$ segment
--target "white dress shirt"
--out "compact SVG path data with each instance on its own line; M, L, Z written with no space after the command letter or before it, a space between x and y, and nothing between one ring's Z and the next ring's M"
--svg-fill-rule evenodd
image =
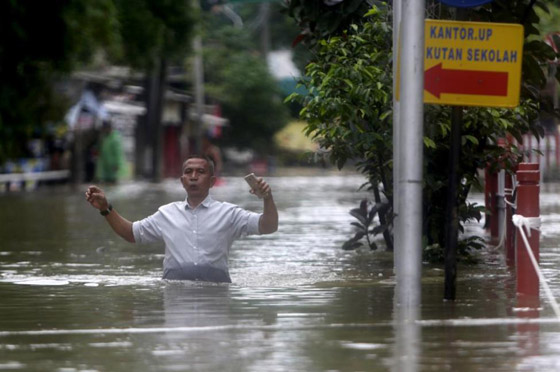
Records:
M181 202L174 202L160 207L157 212L146 218L133 223L133 232L136 243L150 243L163 241L165 245L164 272L163 278L175 280L199 280L217 282L231 282L228 269L228 259L229 251L234 240L240 237L253 234L259 234L259 221L261 214L248 211L238 206L229 203L216 201L209 196L197 207L192 209L186 200Z

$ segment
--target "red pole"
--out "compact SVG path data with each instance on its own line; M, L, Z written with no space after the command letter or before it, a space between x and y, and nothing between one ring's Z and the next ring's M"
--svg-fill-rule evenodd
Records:
M539 197L540 187L540 176L539 165L535 163L521 163L518 168L517 175L518 186L517 187L517 214L526 217L540 217ZM539 292L539 279L527 253L524 243L519 231L516 232L516 270L517 290L518 294L538 298ZM539 261L539 239L540 235L537 230L531 230L531 237L526 233L531 249L538 263Z
M517 307L526 310L518 312L518 317L522 319L535 319L539 317L540 300L539 295L539 282L538 277L527 253L525 245L517 228L516 230L516 257ZM540 216L539 197L539 184L540 178L539 165L534 163L521 163L518 168L517 175L518 184L517 189L517 214L526 217L536 217ZM539 346L539 324L518 324L517 330L521 336L519 340L520 348L530 354L538 354ZM539 261L539 232L531 229L531 238L526 234L533 253L537 261Z

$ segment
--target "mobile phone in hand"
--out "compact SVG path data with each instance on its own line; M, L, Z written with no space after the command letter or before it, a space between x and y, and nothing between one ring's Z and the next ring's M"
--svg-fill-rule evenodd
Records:
M264 197L263 196L259 189L258 182L257 178L254 173L250 173L244 177L245 180L255 193L255 195L259 197L260 198Z

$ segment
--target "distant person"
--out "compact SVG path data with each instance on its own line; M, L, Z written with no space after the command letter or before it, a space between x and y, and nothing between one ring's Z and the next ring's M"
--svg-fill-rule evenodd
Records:
M148 243L165 242L165 251L163 279L180 280L196 280L214 282L231 282L228 267L228 257L233 241L245 235L258 234L270 234L278 229L278 214L270 187L262 178L258 179L258 191L263 197L263 214L248 211L230 203L217 201L208 194L216 181L213 162L207 156L193 155L183 163L183 173L180 179L187 196L185 200L171 203L160 207L157 212L146 218L135 222L131 222L119 215L108 201L102 189L96 186L90 186L86 192L86 200L104 216L114 231L128 242Z
M124 156L122 146L122 140L120 134L113 130L111 123L108 121L104 121L102 126L101 135L101 141L99 149L99 155L96 167L96 176L101 182L112 183L116 183L120 175L124 174Z

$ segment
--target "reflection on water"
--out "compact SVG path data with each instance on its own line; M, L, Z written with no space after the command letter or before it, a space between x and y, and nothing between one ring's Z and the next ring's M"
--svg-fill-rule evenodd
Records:
M360 176L321 175L312 177L277 177L269 180L275 191L281 222L278 234L248 238L235 243L230 258L232 285L161 281L162 246L134 246L122 241L112 233L102 218L83 201L83 190L40 190L34 194L0 195L0 370L48 371L177 371L350 371L491 370L560 371L560 327L544 298L536 314L529 314L516 300L514 279L498 253L484 253L482 263L473 267L458 267L458 301L442 302L443 272L439 266L423 265L422 306L411 313L394 306L394 280L391 255L385 252L344 252L339 248L352 232L349 212L365 194L354 192L364 181ZM116 209L131 220L153 213L159 205L183 198L183 191L176 180L160 184L134 183L110 187L107 192ZM543 228L541 243L541 260L545 276L555 296L560 299L559 241L560 203L557 185L545 185L542 198ZM258 210L261 202L249 194L242 178L226 178L226 184L214 190L215 198ZM480 233L479 224L468 227Z

